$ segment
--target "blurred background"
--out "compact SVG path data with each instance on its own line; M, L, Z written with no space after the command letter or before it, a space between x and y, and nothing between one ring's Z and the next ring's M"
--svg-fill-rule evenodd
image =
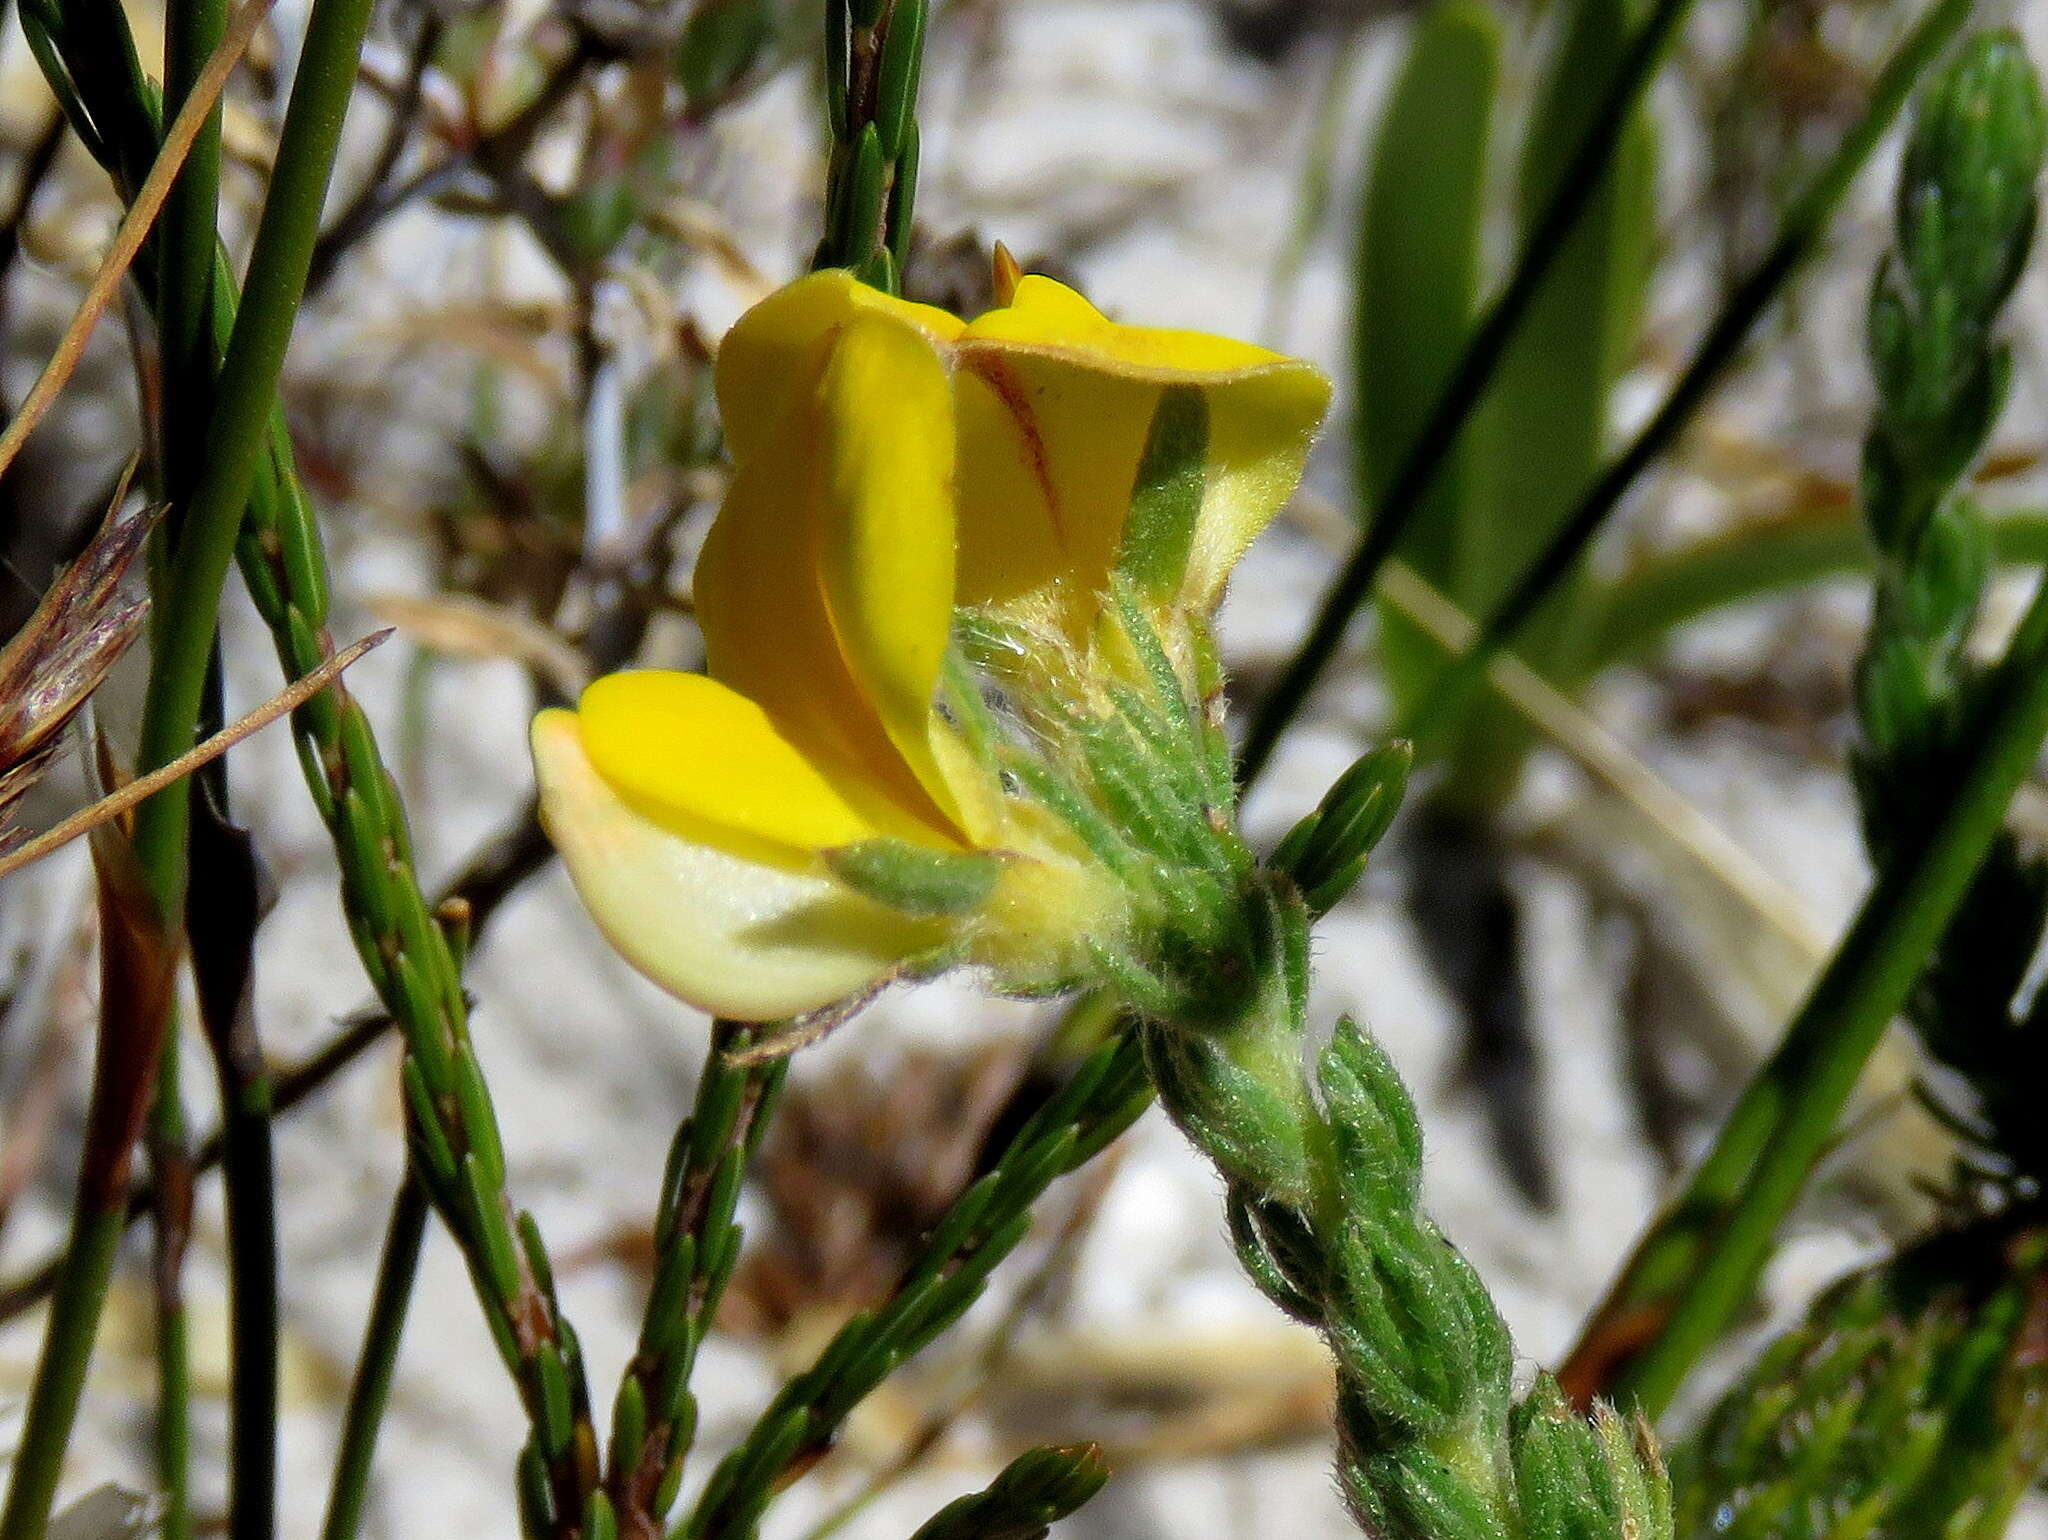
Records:
M722 488L708 362L730 320L808 263L823 189L813 7L798 0L393 0L378 12L283 393L335 566L337 638L399 628L351 677L394 755L427 876L475 905L475 1032L506 1130L513 1184L541 1223L599 1384L627 1357L646 1287L660 1162L702 1058L706 1022L643 984L601 942L533 826L524 731L535 706L622 662L695 663L688 571ZM1867 605L1851 498L1867 403L1861 307L1886 228L1890 165L1880 156L1814 261L1545 627L1522 695L1482 706L1357 893L1318 930L1319 1018L1353 1010L1386 1042L1424 1107L1430 1208L1497 1292L1525 1356L1554 1363L1637 1230L1797 1000L1867 879L1843 762L1847 679ZM1289 653L1435 378L1433 362L1501 271L1557 163L1612 5L1354 0L952 0L935 8L920 113L924 150L910 293L970 311L987 303L990 242L1075 283L1119 319L1234 334L1315 359L1338 381L1338 403L1299 500L1240 569L1222 623L1239 699L1254 700ZM1063 1532L1084 1540L1350 1534L1327 1477L1330 1382L1319 1349L1244 1283L1226 1245L1213 1175L1156 1113L1055 1194L987 1301L860 1411L839 1448L773 1510L770 1536L898 1537L1028 1444L1100 1438L1117 1477ZM1699 7L1602 204L1599 244L1552 297L1432 515L1398 585L1289 737L1247 810L1254 837L1274 841L1390 718L1430 647L1400 592L1483 607L1501 568L1648 409L1866 97L1874 70L1917 8L1900 0L1711 0ZM745 1205L750 1249L698 1374L705 1447L719 1450L846 1315L886 1291L911 1243L971 1177L1053 1016L949 983L896 993L800 1060ZM311 1534L402 1148L394 1064L337 907L333 857L281 728L235 751L231 781L275 895L257 956L256 1016L299 1100L278 1125L285 1254L285 1529ZM0 1399L25 1392L41 1319L20 1287L59 1237L76 1155L93 1009L89 863L77 848L0 887ZM433 1234L382 1447L371 1533L513 1534L511 1460L524 1430L453 1249ZM10 25L0 53L0 407L12 409L54 345L119 215ZM96 524L140 433L134 348L123 324L102 324L77 381L0 485L0 617L10 631ZM1769 1280L1781 1312L1913 1219L1940 1142L1907 1101L1904 1049L1888 1056ZM74 1478L147 1485L151 1379L148 1247L137 1234L96 1364ZM225 210L233 249L259 198L304 10L284 0L229 94ZM2022 538L2040 539L2043 291L2030 277L2017 304L2016 396L1979 491ZM222 1464L224 1316L218 1193L201 1181L189 1264L203 1481ZM234 591L225 617L230 715L279 685L263 628ZM1488 78L1414 65L1456 11L1496 41ZM138 656L97 701L118 745L133 733ZM48 823L88 795L69 764L40 788L24 822ZM2048 42L2048 9L1980 5ZM146 1L130 9L147 58L162 26Z

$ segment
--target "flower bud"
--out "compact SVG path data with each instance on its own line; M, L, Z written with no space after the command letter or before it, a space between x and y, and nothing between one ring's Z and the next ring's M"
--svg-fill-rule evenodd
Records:
M1361 757L1334 782L1318 807L1291 830L1273 856L1271 865L1292 877L1312 915L1321 916L1343 898L1362 873L1367 857L1389 828L1401 804L1414 758L1412 744L1398 739Z

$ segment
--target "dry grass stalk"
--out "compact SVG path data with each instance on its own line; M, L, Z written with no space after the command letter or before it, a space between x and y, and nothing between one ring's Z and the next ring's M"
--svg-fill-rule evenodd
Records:
M0 854L0 877L5 877L72 841L125 814L128 810L216 758L264 726L294 710L335 681L347 668L395 633L388 628L362 638L234 722L168 764L124 784L42 834Z

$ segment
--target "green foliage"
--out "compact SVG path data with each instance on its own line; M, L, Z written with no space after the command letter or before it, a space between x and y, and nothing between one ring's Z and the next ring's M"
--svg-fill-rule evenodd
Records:
M1993 329L2027 256L2035 223L2034 187L2043 155L2043 111L2037 84L2016 39L1999 36L1979 43L1924 104L1901 170L1896 245L1879 269L1869 308L1869 346L1879 401L1864 454L1863 514L1881 561L1872 634L1858 677L1858 706L1865 738L1856 762L1873 847L1909 842L1928 773L1936 774L1966 736L1966 698L1976 673L1965 653L1988 571L1988 541L1975 507L1949 494L1985 445L2004 399L2011 355Z
M939 1222L885 1306L855 1316L834 1337L812 1367L783 1388L734 1450L716 1466L694 1508L675 1534L677 1540L696 1540L751 1534L787 1475L829 1448L840 1425L855 1406L901 1364L951 1325L981 1296L991 1272L1028 1231L1030 1207L1053 1181L1083 1164L1112 1142L1151 1102L1140 1046L1130 1033L1119 1033L1090 1056L1028 1122Z
M690 112L706 112L760 68L779 31L778 0L700 0L685 23L674 56L674 67Z
M2010 367L2009 350L1992 336L1999 315L2025 263L2036 220L2036 185L2043 153L2044 123L2038 84L2016 35L1979 40L1924 100L1899 174L1896 245L1879 270L1869 310L1869 347L1879 404L1864 460L1864 509L1878 547L1909 567L1937 507L1979 453L2002 406Z
M1627 1423L1608 1406L1596 1406L1590 1417L1581 1417L1547 1376L1541 1378L1515 1413L1514 1460L1524 1531L1533 1540L1596 1540L1605 1536L1670 1536L1673 1531L1672 1488L1664 1478L1659 1453L1646 1423Z
M1690 12L1692 0L1656 0L1645 21L1631 33L1624 57L1595 101L1585 129L1574 144L1568 165L1555 177L1555 192L1522 244L1498 293L1488 302L1409 447L1389 476L1385 496L1372 508L1364 530L1292 656L1250 722L1240 758L1244 779L1254 780L1268 762L1279 739L1342 646L1354 617L1370 596L1381 567L1404 543L1437 477L1499 371L1502 360L1546 283L1568 237L1588 208L1654 78ZM1572 518L1583 514L1584 499Z
M698 1422L697 1403L690 1383L696 1359L740 1256L741 1231L735 1217L745 1169L763 1137L788 1068L786 1058L737 1063L758 1036L753 1028L722 1022L715 1024L691 1115L679 1125L665 1165L653 1234L655 1263L638 1341L614 1400L604 1489L611 1506L643 1526L661 1526L675 1501Z
M1588 675L1639 655L1680 625L1714 610L1832 578L1869 577L1877 559L1856 509L1807 510L1714 535L1647 557L1626 572L1603 597L1601 631L1585 664ZM2037 510L2015 511L1988 517L1985 528L1994 565L2038 566L2048 562L2048 520Z
M2036 220L2035 188L2048 144L2048 123L2035 74L2015 36L1996 34L1976 40L1924 99L1901 167L1896 244L1878 271L1869 309L1869 346L1879 400L1865 449L1862 510L1879 561L1872 625L1855 684L1860 737L1852 756L1868 844L1880 868L1901 859L1925 839L1927 809L1979 750L1985 707L2003 671L1972 658L1969 648L1989 570L1989 533L1977 507L1953 488L1983 451L2005 397L2011 350L1998 338L1998 320L2028 255ZM1910 1004L1910 1018L1933 1058L1955 1072L1965 1093L1947 1112L1973 1149L1969 1167L2001 1183L2048 1177L2048 1142L2021 1089L2048 1065L2048 1009L2021 996L2048 919L2048 868L2006 832L1996 840Z
M419 884L404 806L365 712L339 681L296 711L292 722L309 793L334 842L350 932L372 984L406 1037L402 1084L417 1175L461 1246L493 1337L517 1386L534 1435L521 1457L522 1515L532 1534L566 1533L580 1522L599 1477L580 1347L562 1314L538 1231L510 1200L495 1112L470 1046L457 934L433 911ZM208 467L186 513L189 526L227 543L288 676L302 677L332 656L325 555L313 509L300 482L274 388L302 288L368 7L339 3L316 9L291 113L305 119L288 160L282 148L250 274L263 278L244 321L228 263L213 265L215 345L223 355L220 400L208 437ZM48 59L90 95L77 103L95 125L122 125L120 140L95 130L106 168L125 196L135 191L123 168L150 163L158 133L151 104L132 101L124 72L106 67L133 44L116 10L88 37L67 12L64 31L45 38ZM203 671L222 574L197 570L216 553L196 547L171 579L208 618L200 642L180 641Z
M1433 476L1395 550L1466 613L1481 614L1497 602L1590 484L1606 456L1612 388L1629 361L1647 287L1654 216L1655 140L1646 110L1632 113L1584 210L1558 243L1470 421ZM1406 64L1385 110L1369 173L1360 238L1356 441L1362 510L1379 509L1470 340L1476 298L1501 39L1492 7L1469 0L1442 0L1419 20ZM1565 16L1523 137L1516 187L1517 227L1524 246L1536 239L1604 99L1628 64L1640 17L1626 0L1580 0ZM1467 811L1481 811L1510 792L1530 742L1529 730L1502 705L1483 703L1442 737L1451 777L1440 793ZM1442 669L1443 650L1383 604L1383 652L1399 706L1412 711ZM1577 600L1576 575L1552 595L1530 647L1546 666L1567 674L1588 638L1589 609Z
M1482 682L1491 660L1518 640L1562 582L1568 579L1637 480L1672 448L1739 355L1755 326L1807 260L1818 250L1854 180L1875 151L1921 77L1968 21L1969 0L1935 0L1909 29L1875 81L1863 113L1788 210L1770 247L1738 284L1714 318L1656 411L1574 504L1497 605L1486 614L1474 641L1444 672L1419 711L1400 726L1426 753L1443 730L1456 722Z
M1490 0L1439 0L1418 17L1408 54L1382 113L1369 165L1358 238L1354 346L1356 406L1352 428L1361 513L1380 509L1467 340L1478 295L1490 152L1502 40L1499 18ZM1416 570L1446 594L1457 594L1478 512L1469 433L1448 454L1418 504L1397 550ZM1443 650L1389 606L1380 606L1382 660L1394 689L1404 699L1419 693L1441 664Z
M1210 423L1199 394L1166 390L1141 461L1124 560L1099 637L1120 668L1094 698L1026 702L1047 753L1028 753L961 661L1003 639L963 634L947 700L966 740L1007 771L1142 900L1132 932L1103 939L1097 959L1125 1014L1093 1007L1103 1040L1037 1108L939 1222L888 1298L850 1321L711 1473L678 1538L751 1537L782 1485L825 1453L860 1400L976 1303L1049 1185L1102 1151L1158 1093L1223 1176L1232 1245L1263 1293L1323 1335L1338 1365L1339 1484L1362 1524L1385 1540L1670 1540L1673 1503L1648 1429L1599 1406L1582 1415L1546 1376L1515 1397L1512 1342L1482 1282L1421 1209L1422 1135L1415 1108L1385 1052L1349 1020L1310 1050L1308 925L1353 886L1403 797L1413 752L1400 742L1360 758L1261 867L1238 834L1218 675L1205 637L1163 639L1155 624L1193 539ZM362 709L339 686L306 703L293 724L311 796L334 841L351 935L407 1046L400 1076L413 1166L397 1205L326 1533L355 1531L429 1202L460 1246L530 1429L515 1468L524 1531L557 1540L660 1534L677 1500L698 1420L691 1375L739 1253L738 1197L784 1072L748 1027L723 1022L662 1176L646 1312L604 1438L538 1227L512 1200L496 1110L468 1029L464 918L423 898L400 796ZM1944 801L1999 809L2038 743L2048 620L2031 621L2004 668L1979 668L1964 651L1988 569L1982 526L1950 493L1995 420L2010 368L1995 323L2025 256L2045 130L2031 72L2009 39L1980 42L1930 94L1906 158L1898 252L1880 277L1870 322L1882 403L1866 463L1866 509L1880 557L1878 615L1859 683L1858 781L1886 882L1934 849L1951 867L1975 862ZM2010 1218L1947 1237L1840 1290L1771 1354L1686 1451L1686 1534L1989 1536L2048 1449L2038 1344L2043 1245ZM1587 210L1528 273L1526 308L1474 375L1472 440L1435 470L1401 548L1461 603L1490 606L1585 503L1604 452L1608 397L1641 310L1652 152L1638 97L1682 4L1638 34L1623 0L1577 0L1523 142L1519 203L1523 242L1540 247L1607 105L1623 128ZM247 306L210 241L180 247L208 288L168 287L224 370L194 497L193 552L176 554L152 699L158 749L190 737L186 700L231 549L288 673L305 674L330 655L323 548L274 395L366 14L360 0L319 0L251 272ZM1368 503L1389 502L1469 360L1500 36L1481 0L1439 0L1422 19L1377 150L1362 252L1360 467ZM2048 912L2048 869L1997 843L1911 1007L1922 1036L1974 1095L1950 1113L1972 1138L1970 1198L2028 1199L2048 1169L2031 1107L2048 1007L2015 1012ZM820 257L894 289L911 225L925 0L833 0L827 7L831 185ZM156 112L124 25L105 0L28 0L24 26L79 134L129 193L155 151ZM83 1212L31 1439L4 1533L36 1535L53 1488L78 1390L126 1196L116 1183L103 1213ZM930 1520L915 1540L1030 1540L1090 1498L1107 1475L1094 1449L1036 1450ZM986 898L1001 863L872 840L830 854L841 879L906 912L957 915ZM671 61L696 112L757 71L774 35L771 4L710 0L694 9ZM573 257L594 261L637 216L626 183L598 178L554 210ZM1477 733L1460 750L1491 795L1519 740ZM1435 655L1389 623L1399 689L1418 695ZM1755 1185L1787 1200L1817 1149L1780 1163ZM1935 884L1897 886L1896 912L1946 915ZM1854 1074L1848 1054L1798 1060L1803 1085ZM1855 997L1871 1034L1892 1012L1876 986ZM1891 976L1918 964L1904 943L1876 948ZM1834 205L1816 199L1808 244Z
M1483 1283L1419 1208L1422 1140L1415 1108L1385 1052L1347 1017L1318 1055L1313 1085L1304 1072L1305 987L1305 910L1298 899L1275 906L1279 921L1300 940L1276 948L1275 985L1259 995L1256 1013L1229 1025L1151 1020L1144 1027L1148 1059L1164 1106L1224 1175L1231 1238L1248 1275L1277 1306L1323 1333L1338 1366L1339 1482L1362 1528L1385 1540L1667 1540L1672 1506L1650 1434L1603 1409L1581 1418L1544 1378L1517 1404L1512 1343Z
M1327 913L1349 892L1362 874L1368 856L1388 830L1403 800L1414 754L1407 742L1396 741L1363 755L1334 782L1316 809L1295 825L1275 851L1270 864L1294 880L1312 917Z
M875 838L827 851L826 862L840 879L859 892L899 912L922 917L954 916L974 910L988 897L1001 874L1002 858L988 853L937 851L892 838Z
M918 1530L911 1540L1043 1540L1049 1525L1077 1510L1099 1491L1110 1475L1098 1448L1090 1445L1067 1448L1048 1448L1028 1452L1011 1463L983 1492L955 1501Z
M2001 1535L2048 1453L2048 1374L2034 1345L2048 1299L2042 1238L1995 1222L1935 1239L1837 1284L1813 1305L1804 1321L1770 1344L1672 1455L1680 1540L1845 1540L1869 1534L1912 1540Z
M276 155L248 261L250 304L206 319L216 277L208 172L216 144L211 135L176 207L177 246L163 286L144 285L159 306L169 290L174 309L161 316L180 370L219 371L203 423L203 451L194 459L181 441L177 512L164 524L137 762L144 772L168 764L192 745L201 715L222 595L252 493L271 451L276 389L308 271L369 14L368 0L318 0L309 13ZM82 1180L57 1317L45 1340L0 1530L11 1540L39 1540L46 1526L114 1256L105 1228L120 1229L119 1210ZM62 106L77 112L122 196L132 197L157 150L159 103L139 72L138 56L119 8L45 6L22 19ZM190 855L190 788L183 781L151 797L135 814L132 845L148 900L173 929L185 911ZM162 1467L171 1498L171 1533L185 1528L184 1328L174 1308L164 1334ZM177 1132L175 1039L158 1022L129 1024L146 1035L127 1048L109 1039L101 1051L134 1056L143 1082L168 1037L156 1127ZM267 1431L244 1422L236 1445L253 1463L236 1482L237 1523L260 1530L269 1524ZM179 76L196 66L184 45L213 46L195 35L173 42ZM173 1001L167 996L138 1007L168 1017ZM207 399L194 379L187 405ZM125 1171L126 1144L114 1157Z
M1653 1412L1665 1407L1693 1363L1736 1316L1769 1255L1774 1235L1833 1139L1835 1125L1862 1068L1895 1014L1908 1006L1939 1057L1938 1036L1969 1029L1926 1010L1930 959L1947 952L1979 869L1997 870L2006 808L2048 734L2048 592L2038 593L2004 657L1972 688L1967 732L1951 734L1961 697L1951 673L1981 585L1981 566L1956 556L1971 543L1931 534L1950 513L1897 518L1894 492L1911 481L1886 467L1865 491L1883 556L1872 633L1858 681L1859 718L1866 735L1855 763L1880 874L1843 941L1820 975L1778 1047L1755 1075L1690 1181L1638 1246L1573 1357L1580 1381L1635 1397ZM1935 170L1924 146L1972 142L1961 124L1943 120L2014 121L2006 109L1989 110L1983 91L2034 93L2011 39L1996 35L1973 40L1927 91L1906 163L1918 177ZM1969 380L1984 373L1931 349L1952 384L1957 431L1981 434L1990 426L1971 405ZM1881 405L1873 441L1926 444L1959 475L1967 460L1944 435L1895 437ZM1924 53L1967 9L1957 3L1930 10L1911 45ZM2040 149L2037 133L2008 140L2007 173L2031 182ZM1964 283L1981 304L1975 333L1988 358L1999 289ZM1985 225L2002 241L2023 240L2030 220L2008 218ZM1902 231L1913 241L1921 197L1907 196ZM1939 292L1939 271L1925 265L1913 281L1923 292ZM1965 272L1986 270L1982 252L1957 251ZM1879 367L1881 393L1908 378ZM1904 55L1887 73L1890 89L1901 87ZM1953 749L1940 765L1930 761L1929 744ZM1879 279L1881 299L1899 269L1888 267ZM1900 800L1883 812L1887 777ZM1989 270L2006 270L2015 259L2004 251ZM1976 1049L1994 1039L1971 1033Z
M1588 208L1568 235L1506 353L1472 430L1482 457L1463 581L1449 592L1469 614L1483 614L1495 605L1573 510L1605 463L1610 443L1613 389L1632 360L1652 269L1657 155L1655 127L1645 107L1628 119ZM1524 142L1518 180L1518 215L1525 235L1535 231L1598 100L1624 62L1642 7L1633 0L1581 0L1564 20ZM1455 760L1446 796L1469 812L1483 811L1512 791L1531 740L1528 728L1497 707L1480 708ZM1597 605L1590 600L1582 561L1561 580L1531 620L1521 646L1548 673L1570 679L1584 654Z
M828 127L832 137L824 236L814 258L814 267L845 267L875 287L898 293L911 231L919 144L915 110L929 0L828 0L826 11L826 99Z

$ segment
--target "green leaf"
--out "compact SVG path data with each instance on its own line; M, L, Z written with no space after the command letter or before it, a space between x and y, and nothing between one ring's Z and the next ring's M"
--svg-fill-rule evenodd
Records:
M727 95L757 68L777 32L774 0L704 0L692 12L683 29L673 61L688 110L700 112Z
M1907 562L1940 501L1980 451L2005 395L2010 359L1991 336L2026 259L2035 223L2035 188L2048 142L2048 119L2030 63L2016 36L1999 32L1976 38L1921 100L1902 162L1896 210L1898 242L1878 272L1869 306L1869 349L1880 400L1866 457L1865 511L1879 549Z
M882 43L876 94L875 120L884 157L894 162L902 153L914 122L915 103L921 69L926 21L926 0L898 0Z
M1824 1540L1865 1533L1904 1538L2000 1534L2012 1505L2038 1475L2048 1447L2048 1402L2043 1399L2043 1368L2028 1341L2042 1279L2038 1237L2015 1236L2002 1220L1923 1240L1887 1263L1844 1279L1817 1299L1805 1321L1778 1337L1673 1453L1679 1532L1688 1540L1726 1534Z
M1036 1540L1048 1533L1048 1525L1073 1513L1095 1495L1108 1479L1109 1471L1098 1446L1091 1445L1031 1450L1011 1463L985 1491L953 1502L917 1531L912 1540Z
M1462 525L1448 595L1470 614L1484 614L1501 599L1566 518L1603 466L1608 446L1613 388L1634 350L1652 264L1656 143L1649 115L1639 111L1628 125L1611 168L1553 265L1505 354L1474 438L1474 508ZM1624 61L1640 18L1638 0L1578 0L1567 15L1524 138L1517 191L1518 219L1526 232L1542 216L1600 99ZM1491 807L1510 791L1532 739L1526 726L1493 701L1476 709L1452 754L1452 778L1442 794L1472 811ZM1522 651L1548 669L1567 670L1587 642L1581 573L1556 590L1523 636Z
M1397 740L1364 754L1335 781L1317 808L1291 830L1273 856L1271 866L1288 874L1300 890L1313 917L1327 913L1350 889L1362 873L1368 857L1389 828L1402 803L1413 761L1412 747L1404 740Z
M1417 21L1409 52L1380 121L1363 200L1357 255L1355 459L1361 518L1371 520L1466 344L1477 301L1488 162L1502 43L1497 13L1483 0L1438 0ZM1473 514L1468 445L1449 455L1397 546L1397 553L1440 588L1453 588L1460 529ZM1404 618L1382 606L1382 657L1397 698L1407 700L1426 685L1443 659L1441 649Z

